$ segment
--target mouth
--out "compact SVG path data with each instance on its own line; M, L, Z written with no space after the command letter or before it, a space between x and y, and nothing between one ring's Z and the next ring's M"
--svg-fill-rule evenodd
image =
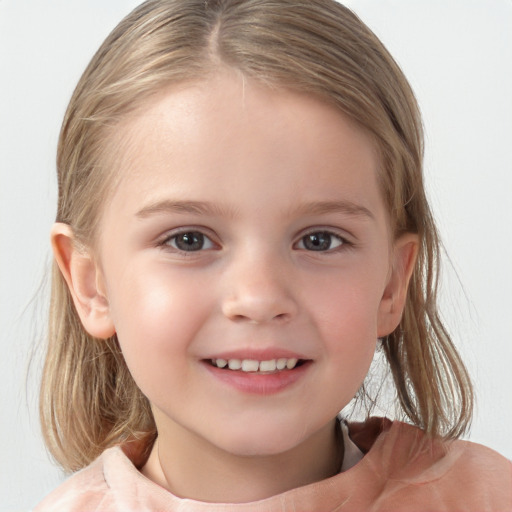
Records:
M259 357L255 354L247 358L233 354L227 354L222 358L216 357L201 360L205 367L213 377L229 387L245 394L265 396L280 393L293 386L307 375L313 363L312 359L303 359L289 355L289 357L282 357L288 354L278 354L274 356L261 354Z
M288 370L292 370L305 364L308 361L295 358L282 358L265 360L247 359L224 359L219 358L215 359L211 359L206 361L215 368L231 371L260 374L269 374Z

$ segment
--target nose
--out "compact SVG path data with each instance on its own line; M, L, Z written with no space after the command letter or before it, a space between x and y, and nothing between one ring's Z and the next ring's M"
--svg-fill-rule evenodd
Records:
M226 288L222 308L223 314L232 321L260 324L272 322L288 322L298 313L298 305L292 289L293 278L283 262L260 255L254 258L243 259L231 267L224 276Z

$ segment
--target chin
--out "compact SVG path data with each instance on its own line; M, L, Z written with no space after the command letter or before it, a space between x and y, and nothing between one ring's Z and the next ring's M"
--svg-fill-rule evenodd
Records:
M292 450L305 441L307 437L304 424L299 430L295 424L293 428L287 428L283 426L258 425L254 425L249 429L244 429L240 431L223 432L222 438L215 442L219 448L233 455L243 457L266 457L278 455Z

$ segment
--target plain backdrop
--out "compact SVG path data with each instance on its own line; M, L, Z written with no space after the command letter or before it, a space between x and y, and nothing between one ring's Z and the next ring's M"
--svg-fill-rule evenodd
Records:
M479 401L470 439L486 444L512 459L511 425L512 346L512 0L353 0L346 2L377 33L405 71L416 92L424 115L426 134L426 178L429 194L452 265L444 267L442 301L446 320L474 378ZM48 287L44 284L50 259L48 233L55 213L56 187L54 162L59 125L73 88L95 50L115 24L137 4L138 0L0 0L0 461L0 510L28 510L63 478L43 448L38 424L37 390L45 325Z

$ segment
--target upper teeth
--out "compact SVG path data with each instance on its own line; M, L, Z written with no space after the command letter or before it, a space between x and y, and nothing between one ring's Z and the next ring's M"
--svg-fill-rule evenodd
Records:
M240 370L244 372L272 372L278 370L282 370L286 368L292 370L297 364L299 359L293 358L284 358L261 361L249 359L228 359L230 360L220 359L212 359L212 364L219 368L223 368L227 367L232 370Z

